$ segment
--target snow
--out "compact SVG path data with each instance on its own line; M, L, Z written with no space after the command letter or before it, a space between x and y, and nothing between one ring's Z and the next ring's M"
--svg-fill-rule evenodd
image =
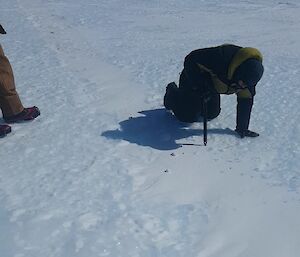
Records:
M1 43L14 68L18 91L25 106L38 105L43 115L33 122L13 125L11 134L0 140L0 257L81 257L100 256L123 257L189 257L298 257L300 253L300 170L299 145L300 139L298 102L300 93L299 86L300 5L297 0L281 1L270 0L244 1L164 0L112 0L108 1L90 0L0 0L1 23L9 34L1 37ZM224 43L231 43L259 48L264 55L265 73L258 87L250 127L261 134L257 139L239 139L229 129L235 128L235 96L222 96L222 114L209 123L208 146L202 144L202 123L188 124L179 122L161 106L167 82L178 80L185 55L195 49Z

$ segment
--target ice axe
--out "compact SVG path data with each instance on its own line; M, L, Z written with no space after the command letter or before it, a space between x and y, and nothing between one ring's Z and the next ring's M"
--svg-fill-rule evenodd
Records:
M202 97L202 107L203 125L203 142L206 147L207 144L207 104L210 99L210 94L208 88L208 83L206 80L204 83L204 92L205 92Z
M207 143L207 103L209 99L209 95L207 94L203 96L202 106L203 110L202 114L203 116L203 142L206 147Z

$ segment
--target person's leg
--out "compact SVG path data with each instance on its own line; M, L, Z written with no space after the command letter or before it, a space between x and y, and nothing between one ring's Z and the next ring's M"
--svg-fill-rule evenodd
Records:
M177 118L179 120L185 122L193 122L197 121L199 114L201 110L201 95L199 91L192 89L192 85L186 76L185 70L183 70L180 76L179 83L179 87L173 82L168 84L164 98L164 105L167 110L171 110Z
M218 94L212 94L209 99L207 103L207 119L211 120L215 118L219 115L221 111L220 104L220 95Z
M2 48L0 44L0 107L2 111L3 115L3 117L7 117L15 115L21 113L24 109L18 94L16 90L12 68L9 61L6 56L5 56Z
M186 69L184 68L180 74L179 83L179 88L181 89L188 90L192 90L193 86L193 82L188 79Z
M174 104L171 109L178 120L185 122L194 122L198 120L198 117L201 111L201 95L199 95L197 91L182 89L184 88L177 88L173 95L174 99L174 101L173 99Z

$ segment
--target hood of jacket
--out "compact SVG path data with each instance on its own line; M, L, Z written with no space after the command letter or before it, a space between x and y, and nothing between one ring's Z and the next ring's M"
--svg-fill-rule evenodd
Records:
M227 76L229 81L231 81L233 78L235 72L238 68L241 65L249 59L255 59L260 61L261 62L263 61L263 57L259 50L255 48L248 47L244 47L239 50L238 51L234 56L228 68L228 72Z

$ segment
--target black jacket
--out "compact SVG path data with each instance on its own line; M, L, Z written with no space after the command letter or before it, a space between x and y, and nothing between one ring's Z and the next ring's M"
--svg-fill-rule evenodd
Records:
M237 129L242 130L248 129L250 118L253 102L253 98L255 94L255 89L250 91L248 88L241 90L233 86L233 80L235 71L246 61L250 59L256 59L262 62L262 54L257 49L248 47L242 47L234 45L225 44L220 46L200 49L192 51L185 59L185 66L190 65L196 65L200 73L209 78L210 82L209 84L218 94L231 94L235 93L237 96Z

